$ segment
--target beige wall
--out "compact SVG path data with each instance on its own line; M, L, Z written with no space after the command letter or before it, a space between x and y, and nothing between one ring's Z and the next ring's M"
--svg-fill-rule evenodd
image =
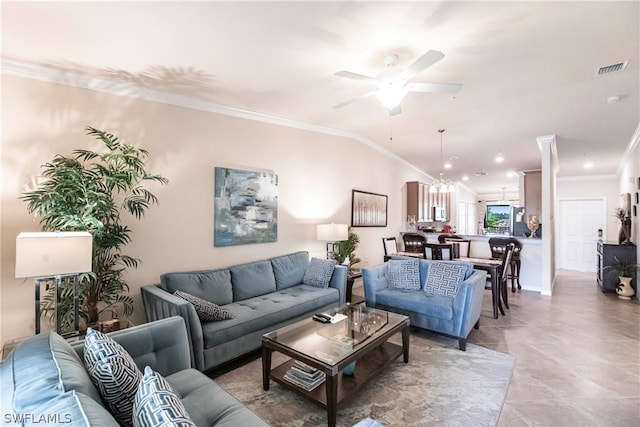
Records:
M357 252L364 265L382 262L381 236L398 235L402 227L404 182L427 179L414 170L354 140L195 110L3 75L2 108L2 189L1 210L0 343L32 334L34 329L33 296L33 280L14 279L15 238L20 231L39 230L39 223L27 214L25 203L17 199L39 173L39 167L58 153L69 154L72 149L91 146L94 140L84 135L84 127L90 125L116 134L126 142L138 145L150 151L149 171L162 174L171 181L168 187L152 187L161 204L151 207L143 221L130 220L134 240L127 248L127 254L143 259L142 265L127 276L137 305L133 322L144 322L139 295L140 286L157 282L162 272L225 266L300 250L309 250L312 256L324 257L324 244L315 239L316 224L331 221L345 223L350 221L351 189L359 189L389 195L388 228L355 228L362 241ZM279 177L278 241L274 243L220 248L213 248L213 171L215 166L274 171Z

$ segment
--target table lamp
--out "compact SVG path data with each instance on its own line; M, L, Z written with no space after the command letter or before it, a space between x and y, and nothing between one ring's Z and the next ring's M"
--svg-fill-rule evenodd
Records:
M344 241L348 239L348 224L336 224L333 223L329 224L317 224L317 240L324 241L326 242L326 255L327 259L333 259L333 254L335 251L335 245L340 241Z
M35 333L40 334L41 305L40 300L40 287L43 282L54 282L55 288L55 314L56 332L65 337L79 335L79 299L77 274L92 271L92 235L87 232L21 232L16 239L16 259L15 278L22 278L33 277L35 281ZM61 285L63 276L72 276L73 283L74 313L74 331L62 334L61 315Z

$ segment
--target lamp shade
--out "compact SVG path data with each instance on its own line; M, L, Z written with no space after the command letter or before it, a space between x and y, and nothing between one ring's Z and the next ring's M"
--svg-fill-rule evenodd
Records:
M16 265L15 278L34 277L41 277L88 272L92 270L92 235L87 232L21 232L16 239Z
M348 239L348 224L336 224L332 223L330 224L321 224L317 225L317 240L331 242L343 241Z

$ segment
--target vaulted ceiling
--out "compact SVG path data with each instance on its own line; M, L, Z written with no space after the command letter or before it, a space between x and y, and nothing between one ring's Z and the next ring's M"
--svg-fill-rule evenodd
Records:
M614 175L637 129L640 115L640 3L636 1L574 2L179 2L2 2L2 54L4 71L31 65L81 73L93 77L121 81L238 108L358 134L436 178L451 155L453 167L444 176L457 181L467 174L466 186L481 194L517 188L518 178L507 178L506 172L540 169L540 155L536 137L556 134L560 176ZM409 93L402 102L402 114L392 117L373 96L336 109L332 107L374 89L370 83L334 76L341 69L375 77L385 70L384 57L391 53L398 55L397 67L403 69L428 50L442 51L446 57L417 75L413 82L459 83L464 86L456 95L440 93ZM624 70L597 75L599 67L626 62ZM501 152L506 160L498 165L493 159ZM439 129L444 129L442 160ZM591 170L582 167L586 161L594 162ZM617 103L606 102L612 96L620 97ZM474 175L484 169L487 176Z

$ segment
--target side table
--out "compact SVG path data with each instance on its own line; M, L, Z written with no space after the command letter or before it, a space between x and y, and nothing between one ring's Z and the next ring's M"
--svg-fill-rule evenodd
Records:
M348 273L347 278L346 301L346 302L350 303L354 302L352 300L352 295L353 287L355 279L360 278L362 277L362 273L360 269L353 269ZM359 302L361 301L356 301Z

